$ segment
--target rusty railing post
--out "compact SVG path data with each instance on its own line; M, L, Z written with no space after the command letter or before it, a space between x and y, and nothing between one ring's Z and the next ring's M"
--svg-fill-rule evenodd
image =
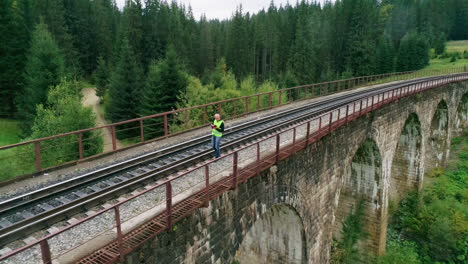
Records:
M222 103L219 103L218 106L218 112L222 117Z
M236 117L237 115L237 100L232 100L234 101L230 101L234 103L233 109L234 113L233 115L235 115L232 117Z
M184 113L184 117L185 129L188 129L188 125L189 121L188 116L188 111L190 110L185 110Z
M123 240L123 238L121 226L120 211L118 206L115 206L114 209L115 213L115 217L117 234L117 238L119 255L120 260L123 261L124 259Z
M363 104L363 100L361 98L360 103L359 117L360 116L362 115Z
M166 184L166 216L167 228L170 229L172 228L172 190L171 183L169 180Z
M164 136L168 136L168 118L166 113L163 117L163 122Z
M208 189L210 185L209 176L209 167L207 163L204 167L205 167L205 189L208 194ZM210 198L211 197L207 196L207 200L205 201L203 205L204 207L208 207L209 206L209 202Z
M271 108L272 106L272 93L269 93L269 97L268 101L269 99L268 107Z
M280 162L279 161L280 145L280 134L277 134L276 137L276 163Z
M35 155L35 159L36 171L40 171L42 170L41 161L40 145L40 141L36 141L35 143L34 141Z
M294 127L293 130L293 139L292 150L291 154L295 151L296 141L296 127Z
M203 124L204 126L207 122L207 107L205 106L202 108L204 109L203 114Z
M258 95L257 98L257 110L258 112L261 108L260 101L260 95Z
M232 187L234 190L237 186L238 180L238 153L237 151L233 153L233 180Z
M139 120L140 130L140 141L143 142L144 142L144 133L143 120Z
M246 113L249 113L249 98L251 97L247 96L249 97L245 97L245 105Z
M112 142L113 150L115 151L117 149L116 138L116 134L115 127L113 124L111 127L111 134Z
M79 154L79 158L80 160L83 159L83 148L82 137L82 133L79 133L78 136L78 142Z
M261 143L257 142L257 155L256 166L256 170L257 176L260 172L260 144Z
M332 123L333 115L333 111L330 112L329 123L329 134L331 131Z
M346 113L345 122L348 122L349 110L349 103L346 107Z
M279 104L277 105L281 105L282 103L282 92L280 89L279 94Z
M52 263L51 256L50 248L47 240L45 239L40 242L40 244L42 260L44 264L50 264Z

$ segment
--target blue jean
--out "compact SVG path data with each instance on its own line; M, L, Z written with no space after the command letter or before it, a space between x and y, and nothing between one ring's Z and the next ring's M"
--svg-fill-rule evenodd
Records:
M221 137L217 137L213 135L212 136L212 141L211 139L213 149L215 150L215 156L216 158L220 157L220 145Z

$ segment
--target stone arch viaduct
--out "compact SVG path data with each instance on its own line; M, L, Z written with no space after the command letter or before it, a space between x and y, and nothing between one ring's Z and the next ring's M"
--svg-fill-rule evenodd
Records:
M389 204L398 202L408 191L422 188L425 173L435 168L444 166L449 155L451 138L468 126L468 82L447 85L396 101L357 119L288 158L212 201L206 208L197 209L194 214L177 223L172 230L160 234L140 248L126 257L125 263L329 263L332 238L339 236L343 220L355 208L358 201L363 201L365 213L365 229L369 235L362 245L375 253L382 253L385 249Z

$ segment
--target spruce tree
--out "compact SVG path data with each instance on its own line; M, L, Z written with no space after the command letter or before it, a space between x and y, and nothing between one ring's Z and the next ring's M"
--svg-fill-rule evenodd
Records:
M97 96L102 97L104 96L107 90L109 83L109 69L106 62L103 57L99 57L98 59L97 66L98 64L95 74L96 94Z
M121 48L120 49L120 58L111 75L109 87L109 101L106 110L106 116L113 122L117 122L135 118L137 117L138 107L141 94L142 84L142 73L141 68L127 39L123 39Z
M46 25L41 23L37 25L32 37L31 47L26 62L24 77L24 88L17 98L18 116L23 121L22 126L23 132L27 135L29 135L32 123L36 114L36 106L39 104L45 104L47 96L48 90L59 83L61 79L65 74L65 67L64 58L61 51L48 31Z
M22 73L24 69L25 54L28 48L28 43L29 35L22 16L18 13L16 8L13 7L13 0L0 0L0 86L0 116L12 117L15 111L14 98L21 88L22 80Z
M377 48L376 60L377 66L376 65L377 72L378 74L389 73L394 71L395 66L395 57L396 53L394 49L393 44L389 37L387 36L383 36L379 41Z
M175 109L180 95L184 92L188 84L187 75L182 69L178 62L178 58L174 48L170 47L167 52L165 59L157 63L153 62L150 66L142 97L140 109L140 116L145 116L170 111ZM163 126L154 126L155 123L160 123L161 120L149 120L144 125L148 125L145 133L151 137L159 136Z

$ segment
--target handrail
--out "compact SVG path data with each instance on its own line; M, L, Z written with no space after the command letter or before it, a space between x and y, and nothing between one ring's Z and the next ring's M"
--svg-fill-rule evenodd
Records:
M80 160L102 154L98 153L85 154L85 140L83 135L90 132L103 133L108 133L111 138L112 145L107 152L113 152L122 148L117 146L118 135L124 133L132 134L128 138L134 142L129 145L141 144L164 138L208 125L209 108L215 108L210 112L221 112L226 120L299 101L353 89L376 83L382 83L426 75L426 71L409 71L359 77L299 86L246 96L209 103L151 115L101 126L74 131L4 146L0 146L0 161L11 158L10 162L18 160L13 156L24 155L33 155L35 166L29 172L40 172L47 168L53 167L67 162ZM70 140L76 144L72 153L67 154L71 157L54 158L61 161L52 164L44 164L44 145L54 139L72 137ZM448 74L467 71L466 66L440 71L427 71L431 74ZM16 155L2 157L1 153L6 150L17 149L26 146L32 146ZM172 131L174 127L180 127L180 131ZM99 137L99 134L93 134L94 137ZM153 123L145 125L145 121ZM127 125L133 125L130 129ZM265 99L269 103L263 102Z
M108 231L116 228L116 239L107 246L117 243L119 251L112 256L117 259L131 252L128 247L124 247L125 239L142 228L137 228L125 234L122 230L120 211L121 206L143 195L160 188L164 190L165 197L160 204L154 207L161 206L166 208L154 218L162 219L159 233L172 227L172 225L182 217L174 214L177 205L189 201L190 196L177 203L174 198L183 192L180 192L174 195L172 185L178 180L198 170L205 170L205 178L200 183L204 185L198 193L203 192L215 186L223 186L225 191L235 187L242 182L283 159L317 141L334 130L369 112L377 109L385 105L405 97L454 82L458 82L468 80L468 73L450 75L434 80L425 80L364 97L346 104L306 121L300 123L290 128L233 151L218 158L197 166L181 174L169 177L159 182L150 188L98 212L45 237L0 257L0 261L5 260L33 247L40 246L43 263L50 263L52 256L48 241L54 237L96 217L113 210L115 218L115 223ZM232 159L231 173L229 175L211 174L209 165L225 159ZM241 152L251 148L256 148L256 160L246 164L240 164L239 159ZM269 149L262 158L260 147L261 143L274 139L277 147L273 150ZM298 132L300 127L306 128L306 133L301 137ZM282 139L283 135L288 135L288 132L292 132L292 137ZM154 233L138 245L157 235ZM71 248L55 258L59 257L71 250ZM214 195L208 195L207 200L211 199ZM194 210L202 206L200 203ZM252 166L253 170L246 170ZM254 171L250 175L247 171ZM112 251L106 250L107 254ZM84 242L90 241L94 237Z

